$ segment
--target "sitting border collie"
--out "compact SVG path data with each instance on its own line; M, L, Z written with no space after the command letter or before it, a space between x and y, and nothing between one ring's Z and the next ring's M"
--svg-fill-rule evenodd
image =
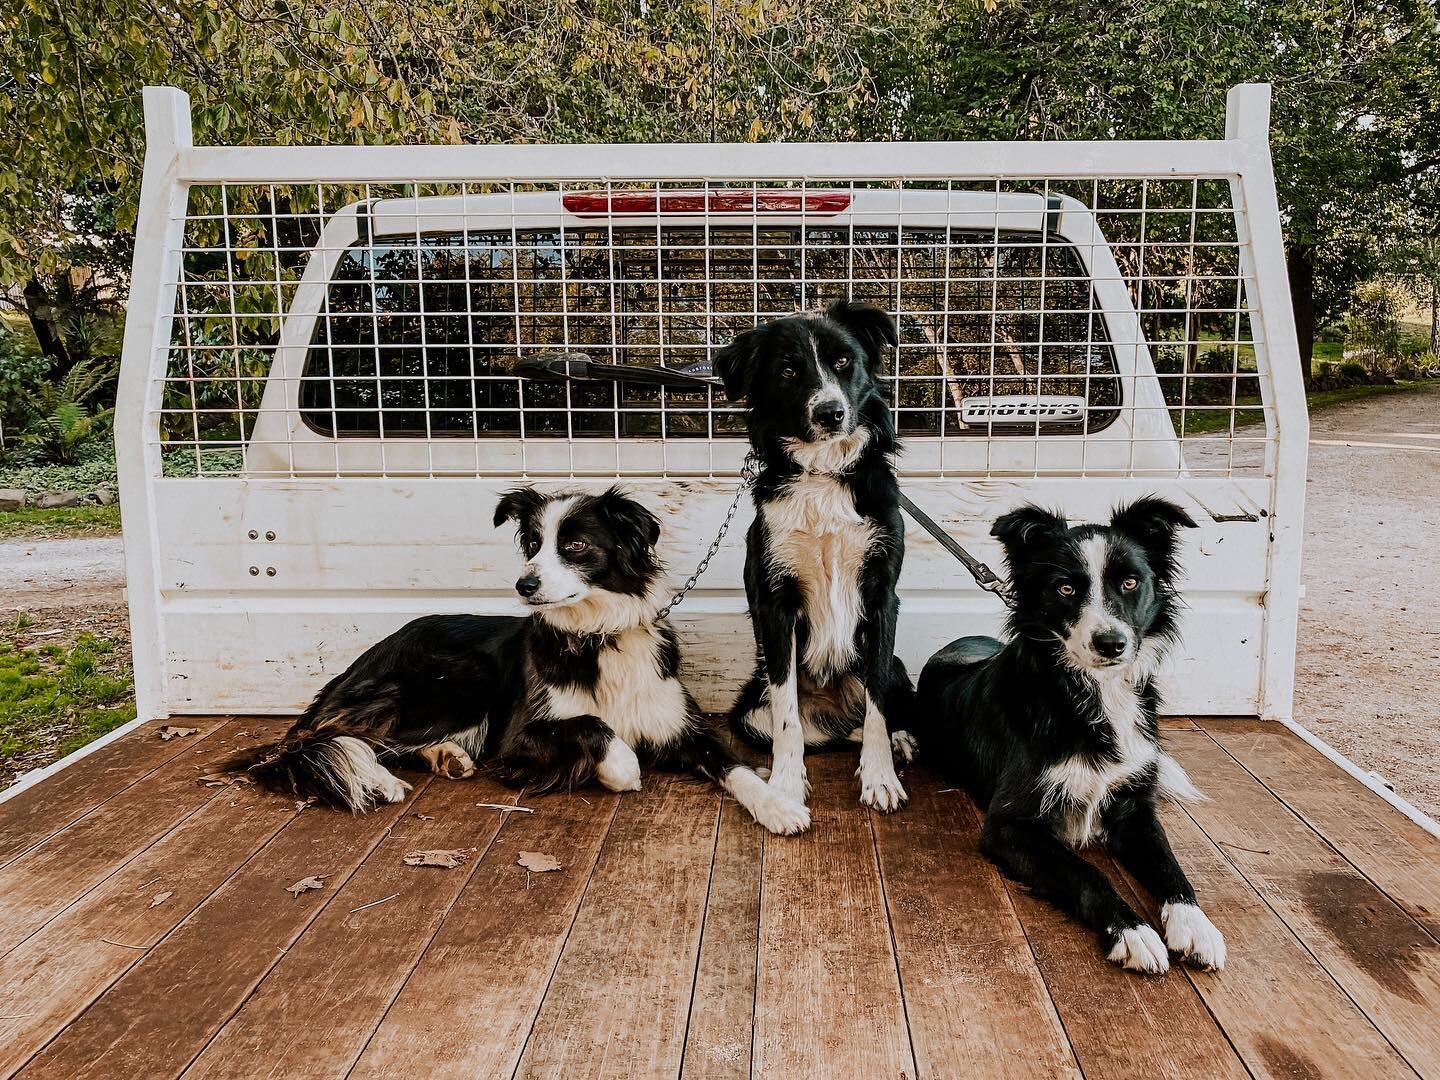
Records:
M325 687L281 741L235 764L263 784L353 810L366 810L376 801L400 802L410 787L379 762L412 754L435 773L459 779L473 774L476 760L495 759L503 780L533 790L576 787L594 779L613 791L639 790L641 758L655 768L691 771L722 786L766 828L781 834L800 832L810 821L803 802L781 795L732 755L719 725L706 720L678 678L679 651L674 631L656 615L665 595L654 547L661 529L651 512L613 488L602 494L545 494L524 487L504 495L496 506L495 525L514 519L527 562L515 588L534 614L519 616L436 615L417 619L368 650Z
M1109 960L1137 972L1160 973L1168 969L1167 947L1200 968L1222 968L1227 949L1219 931L1197 905L1195 893L1172 853L1157 815L1157 798L1201 799L1181 767L1158 747L1156 668L1177 635L1176 560L1177 528L1195 526L1183 508L1150 496L1115 512L1109 526L1068 526L1064 519L1033 505L999 517L991 532L1004 545L1015 602L1007 645L988 637L964 637L943 648L925 665L919 684L922 746L932 762L962 783L986 813L980 847L1004 872L1097 931ZM1161 905L1164 942L1101 873L1074 850L1101 840Z
M748 433L761 465L753 493L756 515L748 534L744 582L758 648L757 670L732 707L732 725L748 742L773 748L772 786L796 801L807 795L804 747L860 741L861 803L888 813L908 800L895 771L894 752L909 761L914 741L898 727L914 700L908 675L893 651L898 607L895 585L903 559L903 529L891 456L898 448L889 409L877 382L889 346L898 343L894 320L880 308L841 300L823 311L783 318L744 333L716 355L715 367L731 400L746 399Z

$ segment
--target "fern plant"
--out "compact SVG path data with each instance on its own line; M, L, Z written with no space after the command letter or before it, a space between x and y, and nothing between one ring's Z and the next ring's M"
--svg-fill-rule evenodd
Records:
M105 431L114 412L110 407L92 411L87 402L114 374L106 364L84 362L73 367L56 383L45 382L22 392L22 410L26 421L20 442L37 450L49 461L59 464L75 464L77 450L91 439Z

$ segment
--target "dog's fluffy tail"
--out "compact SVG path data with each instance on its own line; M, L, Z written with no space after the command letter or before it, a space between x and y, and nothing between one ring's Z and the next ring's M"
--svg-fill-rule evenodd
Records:
M1177 803L1196 803L1208 801L1207 797L1196 788L1183 767L1168 754L1162 751L1158 754L1156 784L1161 795Z
M291 731L277 743L257 749L227 763L228 771L243 773L262 787L307 798L314 798L353 812L364 812L380 802L401 802L411 786L380 765L372 746L362 739L330 730Z

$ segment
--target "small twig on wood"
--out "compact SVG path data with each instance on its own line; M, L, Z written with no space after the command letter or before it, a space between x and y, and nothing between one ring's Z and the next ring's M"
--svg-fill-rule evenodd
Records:
M159 876L151 879L136 889L135 892L139 893L160 880Z
M957 788L950 788L946 789L939 789L934 794L956 793L961 791L963 789Z
M1221 840L1216 842L1224 847L1255 854L1268 855L1272 854L1271 850L1256 849Z
M354 913L374 907L394 899L401 894L398 892L384 898L358 907L350 910L350 913Z
M534 813L533 808L507 804L486 803L482 802L475 805L480 808L496 810L502 812L513 812Z
M107 939L101 939L102 943L113 945L119 947L141 951L147 951L151 946L145 946L131 945Z

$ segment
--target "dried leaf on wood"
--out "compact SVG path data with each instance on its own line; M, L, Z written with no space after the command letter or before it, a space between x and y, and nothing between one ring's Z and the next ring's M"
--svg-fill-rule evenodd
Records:
M154 896L151 901L149 906L152 907L158 906L166 901L173 895L173 891L162 891Z
M427 867L452 868L462 865L476 849L420 850L406 852L403 856L403 861L406 865Z
M306 891L323 889L324 885L324 877L329 875L304 877L285 889L297 898Z
M197 728L189 728L166 725L159 728L158 732L159 736L162 741L168 741L173 738L191 736L198 732Z
M521 851L517 860L518 864L533 872L543 872L554 871L562 869L561 864L551 856L544 853L525 851Z

